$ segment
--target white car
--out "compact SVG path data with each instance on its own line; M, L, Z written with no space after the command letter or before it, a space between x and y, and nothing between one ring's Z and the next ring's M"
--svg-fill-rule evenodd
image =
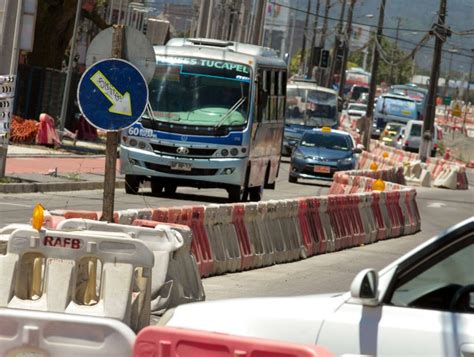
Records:
M165 314L160 323L169 326L212 331L230 334L296 342L306 344L317 344L326 348L336 355L347 354L406 356L422 355L429 356L474 356L474 217L471 217L421 245L397 260L378 273L369 268L357 274L348 293L281 298L261 298L226 300L182 305Z
M347 112L350 119L352 120L356 120L360 118L362 116L366 114L367 109L367 105L359 103L349 103L347 108Z

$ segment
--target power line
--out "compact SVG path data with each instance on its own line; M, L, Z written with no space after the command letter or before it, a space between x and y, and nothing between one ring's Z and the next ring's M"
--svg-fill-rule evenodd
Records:
M326 18L330 20L337 21L339 21L339 19L329 16L325 17L324 15L318 15L310 11L307 11L299 9L298 8L283 4L270 0L269 3L271 4L280 6L295 11L315 16L322 18ZM400 31L415 32L428 32L429 30L412 29L406 28L400 28ZM375 25L357 22L353 21L353 25L354 24L370 27L375 28L378 27ZM394 27L383 27L384 30L395 30L398 28ZM343 21L344 23L347 21Z

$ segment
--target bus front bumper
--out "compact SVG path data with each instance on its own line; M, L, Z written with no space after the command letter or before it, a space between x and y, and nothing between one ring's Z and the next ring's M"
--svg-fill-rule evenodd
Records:
M198 187L225 187L231 185L244 185L246 171L248 158L190 158L176 157L168 155L161 155L146 151L139 150L128 147L121 146L120 155L120 170L122 174L140 176L148 178L157 177L163 178L178 185Z

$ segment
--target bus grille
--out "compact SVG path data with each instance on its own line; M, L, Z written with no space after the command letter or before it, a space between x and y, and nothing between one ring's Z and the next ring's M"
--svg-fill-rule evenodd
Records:
M186 155L178 154L176 150L180 147L178 146L172 146L157 144L151 144L153 150L158 152L176 155L177 156L204 156L209 157L213 155L215 153L216 149L204 148L198 148L188 147L186 148L190 151Z
M170 167L166 165L162 165L146 162L145 161L145 166L149 169L160 172L171 174L176 174L188 176L210 176L215 175L218 171L218 169L209 169L193 168L189 171L175 170L171 169Z

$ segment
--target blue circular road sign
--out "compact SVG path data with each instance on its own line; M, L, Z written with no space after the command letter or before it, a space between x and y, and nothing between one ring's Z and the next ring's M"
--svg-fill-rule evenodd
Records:
M138 69L130 63L121 59L105 59L94 64L85 71L80 80L78 88L77 95L80 110L86 119L94 126L99 129L110 131L115 131L127 128L135 123L144 114L148 100L148 89L146 80Z

